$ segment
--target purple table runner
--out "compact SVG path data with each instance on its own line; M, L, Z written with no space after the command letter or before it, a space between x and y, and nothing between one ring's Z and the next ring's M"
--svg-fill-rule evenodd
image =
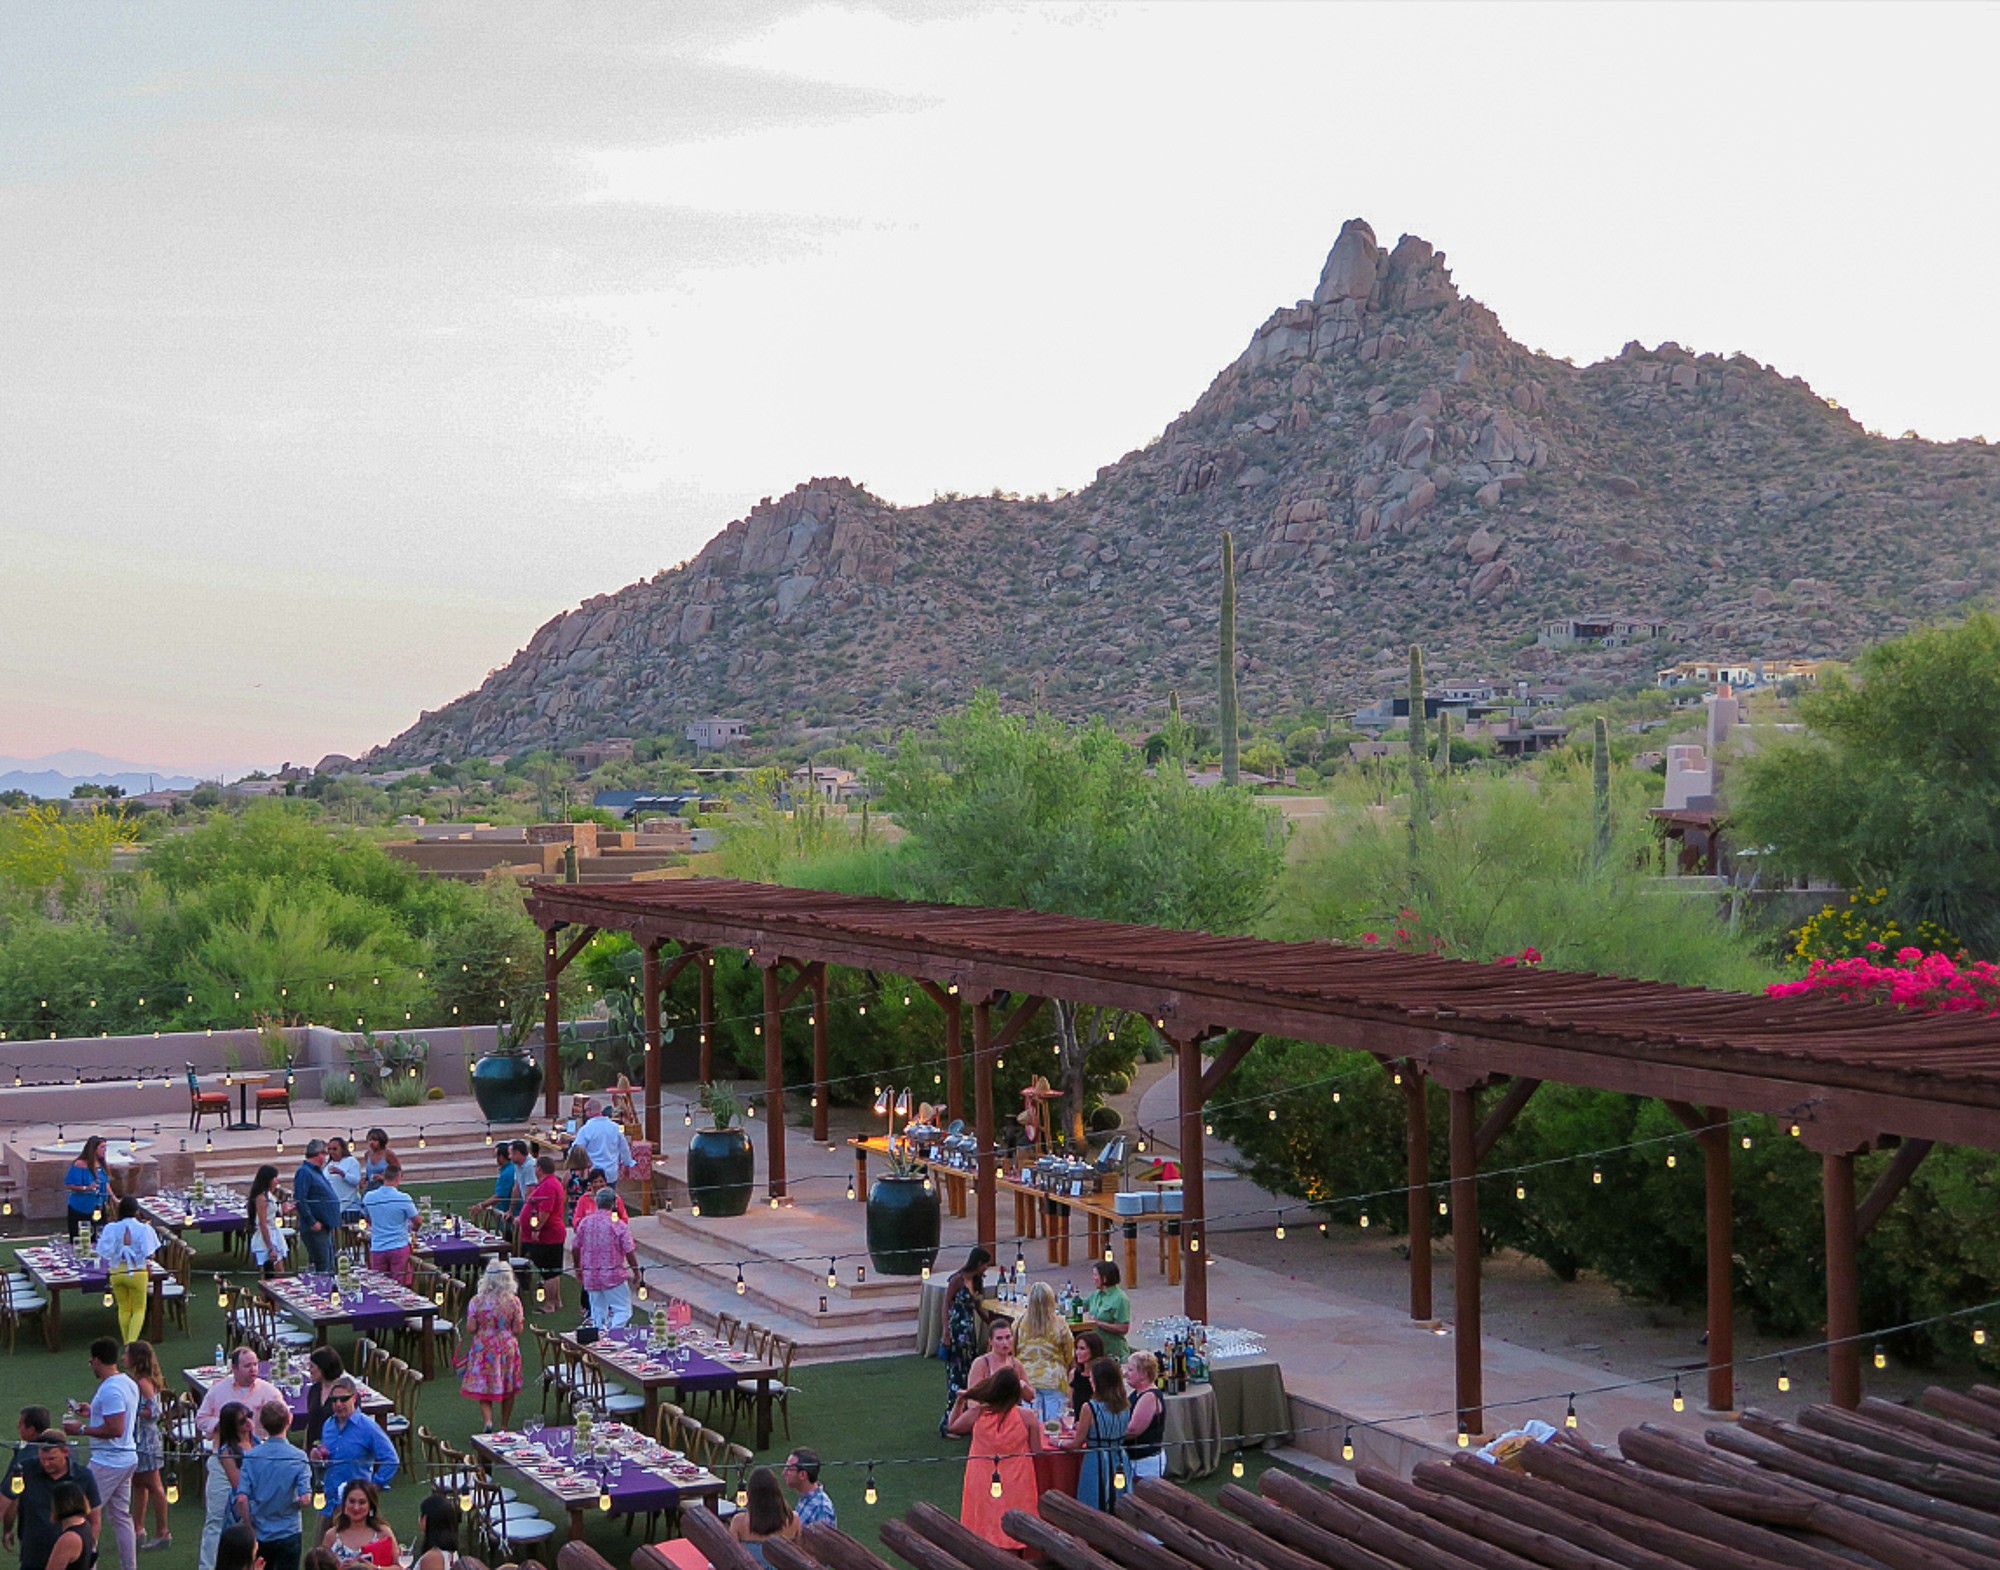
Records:
M670 1376L684 1393L732 1389L740 1382L740 1372L713 1358L685 1347L672 1351L648 1349L649 1330L639 1324L605 1332L599 1344L614 1343L640 1356L646 1366L626 1365L626 1371L641 1377Z
M559 1498L571 1509L594 1508L600 1491L610 1493L612 1513L629 1514L672 1509L680 1503L684 1491L708 1487L711 1492L719 1480L700 1468L678 1483L628 1457L612 1457L597 1462L576 1457L573 1426L552 1426L541 1429L533 1440L552 1460L573 1468L580 1481L538 1474L531 1464L508 1457L505 1452L521 1442L517 1438L511 1445L501 1435L478 1436L479 1443L501 1454L504 1461Z

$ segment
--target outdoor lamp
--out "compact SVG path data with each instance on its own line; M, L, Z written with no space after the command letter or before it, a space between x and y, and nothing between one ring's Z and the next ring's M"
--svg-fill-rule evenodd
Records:
M1003 1495L1002 1476L996 1463L993 1469L990 1482L990 1495L995 1499L1000 1499ZM1122 1486L1122 1472L1117 1486Z
M11 1493L18 1496L24 1492L25 1481L22 1474L16 1472L9 1478L9 1487Z

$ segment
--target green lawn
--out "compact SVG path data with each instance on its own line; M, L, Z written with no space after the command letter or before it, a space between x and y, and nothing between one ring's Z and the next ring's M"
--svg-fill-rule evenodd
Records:
M964 1468L965 1442L940 1440L935 1429L943 1406L944 1366L911 1356L803 1367L794 1371L793 1442L814 1447L827 1464L823 1475L848 1533L878 1550L877 1525L921 1498L956 1514ZM93 1337L116 1333L114 1315L95 1300L72 1293L64 1299L64 1352L52 1355L32 1333L23 1336L14 1354L0 1361L0 1414L10 1427L19 1406L36 1402L59 1412L65 1397L87 1398L93 1386L86 1351ZM212 1276L219 1269L249 1279L240 1255L226 1261L213 1237L196 1239L197 1271L189 1337L172 1331L159 1354L176 1379L181 1367L208 1360L223 1328ZM457 1394L456 1377L447 1366L422 1392L415 1420L462 1447L478 1424L478 1407ZM192 1483L173 1512L172 1547L141 1556L147 1570L193 1570L202 1519L198 1473L189 1472ZM384 1504L401 1541L408 1541L415 1528L419 1483L407 1474L399 1475ZM621 1517L587 1517L587 1538L616 1564L624 1564L639 1536L625 1537ZM422 1191L446 1202L463 1203L490 1191L485 1181L464 1184L424 1183ZM516 1415L518 1421L531 1411L538 1365L533 1345L525 1345L529 1388ZM782 1462L786 1440L780 1420L772 1449L759 1459ZM872 1461L879 1494L876 1506L864 1503L865 1481ZM571 1326L578 1318L573 1282L559 1323ZM1197 1489L1208 1496L1228 1480L1228 1465ZM1248 1483L1268 1464L1254 1451L1245 1459ZM351 1353L352 1337L341 1336L333 1344L345 1355ZM551 1503L542 1512L559 1520Z

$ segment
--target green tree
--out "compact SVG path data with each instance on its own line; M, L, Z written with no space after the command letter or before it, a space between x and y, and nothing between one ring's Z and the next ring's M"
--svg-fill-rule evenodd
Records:
M1957 625L1927 628L1868 649L1857 661L1853 679L1834 671L1798 705L1807 732L1742 760L1729 796L1737 843L1762 848L1767 862L1780 872L1819 875L1856 889L1886 888L1889 907L1909 931L1926 920L1957 934L1982 956L2000 955L2000 619L1982 611Z
M913 839L903 849L910 892L920 897L1213 931L1240 931L1259 913L1283 857L1273 820L1242 790L1195 790L1175 769L1147 775L1141 754L1099 721L1073 728L1051 717L1007 714L992 693L980 693L966 710L943 720L937 746L907 736L885 773L889 800ZM1054 1021L1071 1138L1082 1138L1086 1061L1116 1023L1060 1004Z

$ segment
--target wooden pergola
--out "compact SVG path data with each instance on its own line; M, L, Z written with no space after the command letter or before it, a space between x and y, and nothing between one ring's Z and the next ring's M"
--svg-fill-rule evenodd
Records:
M1705 1442L1650 1425L1621 1432L1616 1458L1565 1435L1524 1446L1512 1465L1496 1465L1468 1455L1420 1464L1408 1480L1363 1466L1351 1482L1323 1485L1274 1468L1261 1474L1256 1491L1227 1484L1214 1505L1170 1482L1140 1479L1111 1513L1093 1510L1064 1494L1046 1491L1033 1511L1008 1511L1004 1529L1062 1570L1764 1570L1993 1570L2000 1558L2000 1393L1978 1386L1970 1393L1927 1390L1919 1407L1870 1400L1859 1413L1832 1406L1808 1406L1794 1423L1748 1412L1740 1425L1709 1429ZM1021 1564L933 1505L921 1504L882 1525L881 1542L917 1570L1003 1570ZM875 1552L834 1528L813 1525L795 1542L771 1541L763 1551L775 1570L889 1570ZM705 1511L682 1516L687 1534L719 1570L748 1570L753 1561Z
M1405 1093L1412 1317L1432 1318L1428 1083L1447 1092L1459 1419L1469 1432L1483 1432L1478 1178L1483 1159L1544 1081L1659 1098L1696 1137L1705 1155L1709 1407L1734 1408L1730 1118L1746 1111L1783 1119L1821 1159L1832 1398L1846 1408L1862 1399L1856 1249L1937 1142L2000 1150L2000 1021L1968 1014L1921 1016L1883 1006L1741 994L1321 943L1283 943L1020 911L882 900L716 878L608 886L541 885L528 895L528 912L544 931L548 1113L558 1110L557 983L563 969L599 930L630 933L642 948L646 1135L660 1139L660 991L691 964L700 976L701 1077L712 1076L713 954L741 949L762 972L768 1191L786 1195L782 1034L785 1008L811 988L815 1140L827 1138L828 964L910 977L945 1009L949 1115L963 1116L963 1011L970 1008L978 1235L990 1248L998 1243L993 1061L1051 998L1130 1011L1150 1019L1178 1054L1184 1312L1207 1318L1203 1107L1262 1036L1286 1037L1369 1051L1393 1068ZM1855 1157L1893 1145L1896 1155L1866 1197L1856 1196Z

